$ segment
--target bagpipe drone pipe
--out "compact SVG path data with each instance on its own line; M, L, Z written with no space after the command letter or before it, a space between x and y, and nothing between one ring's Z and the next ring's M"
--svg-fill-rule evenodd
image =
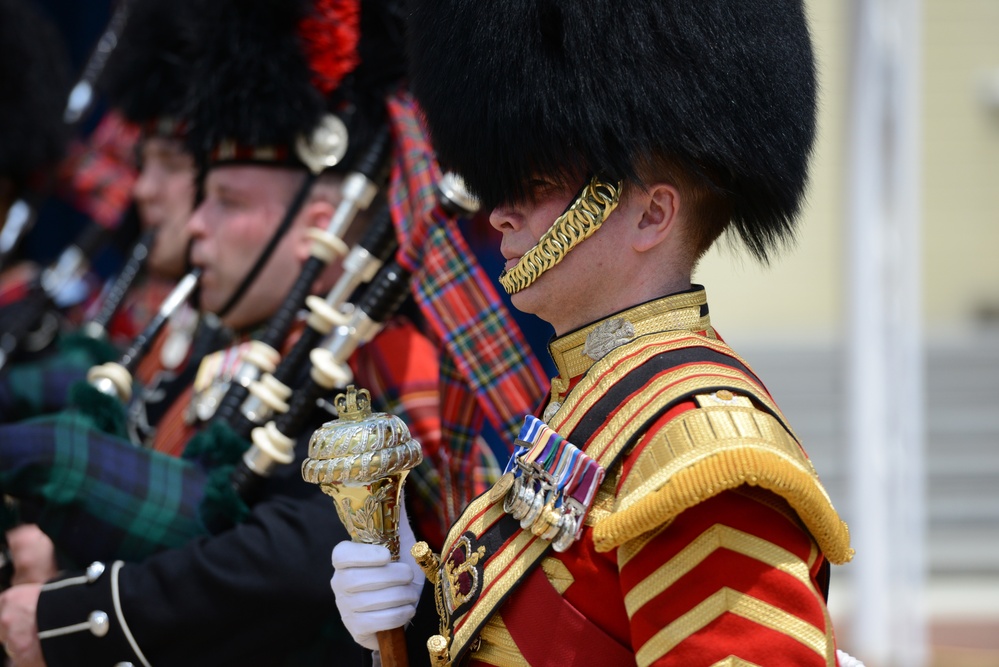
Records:
M334 393L337 385L352 378L345 359L377 331L409 292L409 274L391 262L382 268L353 308L347 324L339 326L310 355L311 368L302 386L293 390L287 410L265 426L253 429L252 444L236 435L226 423L217 419L189 442L182 458L136 446L120 431L114 435L97 426L114 427L114 420L96 419L81 400L78 409L16 425L0 427L0 493L18 498L22 520L37 523L53 540L60 552L78 564L109 558L135 560L231 526L245 517L263 481L277 466L294 460L294 442L312 422L317 399Z
M324 339L306 355L306 344L286 355L289 360L309 358L309 371L295 373L275 361L274 371L264 371L234 412L241 416L229 423L216 418L190 442L181 458L137 447L126 439L100 431L83 411L65 413L54 425L43 420L0 429L0 493L21 498L27 519L37 522L53 539L60 551L79 563L111 558L134 560L227 527L247 516L267 476L274 472L275 484L284 481L293 441L303 444L309 428L305 414L314 412L316 396L333 397L333 387L350 379L345 360L374 334L401 298L411 292L450 367L466 377L463 401L472 400L500 433L507 434L509 424L518 424L540 398L544 374L523 338L457 231L458 210L475 202L460 191L460 182L440 175L410 98L403 96L390 103L395 149L390 179L391 217L399 243L395 261L386 264L359 298L338 309L347 322L337 319L327 334L319 333L321 317L311 317L303 337ZM471 497L462 473L475 463L459 443L460 434L448 436L448 461L441 466L442 520L446 522ZM306 384L281 401L272 401L273 376L304 378ZM341 299L331 296L309 299L313 316ZM490 368L472 362L500 354L505 360L493 379ZM447 305L460 295L472 307L455 310ZM247 428L244 419L254 424L249 443L236 432ZM367 268L344 268L346 273L371 273L370 262L357 262ZM441 300L438 284L453 290ZM447 394L442 374L442 400L452 400ZM453 268L464 263L466 268L456 276Z
M133 0L122 0L118 4L105 29L92 50L75 85L70 89L62 115L62 121L65 126L63 134L68 137L85 119L94 106L96 85L106 67L108 60L115 49L132 9ZM14 202L7 213L0 235L0 270L6 269L11 262L21 243L34 226L40 193L23 197Z
M111 323L136 281L142 274L157 234L156 230L148 230L142 233L129 252L125 262L115 277L107 282L98 300L100 305L94 317L81 325L80 334L92 340L108 340Z
M149 246L143 244L144 237L136 241L139 227L135 207L131 206L126 212L121 222L112 229L95 222L86 225L70 245L65 248L52 263L44 268L27 285L21 298L3 308L0 329L0 373L5 370L24 353L38 353L50 347L63 327L59 304L60 295L70 286L79 281L90 268L90 260L111 241L126 246L134 243L123 269L138 273L142 265L131 260L137 251L144 256ZM111 357L114 349L92 341L103 341L104 337L84 334L85 340L81 342L98 358ZM115 309L106 314L108 321L121 304L107 304ZM106 309L102 307L101 316L105 315ZM119 285L119 291L128 287Z
M134 242L139 227L134 206L121 214L92 215L93 221L86 225L52 263L43 269L22 288L23 294L18 301L5 306L0 317L0 371L6 369L12 361L46 350L56 339L61 327L60 298L89 270L91 258L110 241L114 241L124 249ZM91 53L79 78L68 94L61 116L61 129L49 133L69 138L94 106L96 88L127 24L135 0L120 1L106 28ZM0 234L0 270L13 264L21 243L33 228L38 207L54 184L54 177L41 180L33 190L28 190L9 209ZM100 356L110 354L109 349L94 345L91 341L83 341L89 350Z
M67 398L74 383L84 378L91 367L117 359L122 351L121 334L135 324L134 315L143 312L141 308L149 299L139 304L140 310L134 310L136 299L126 301L126 297L137 294L131 288L142 274L151 244L155 241L154 230L144 233L131 249L127 260L117 275L106 281L105 286L87 310L91 317L74 329L66 330L60 323L64 315L48 305L46 297L36 300L33 292L27 292L24 298L10 305L11 313L6 308L0 316L5 330L27 331L33 326L28 323L39 318L24 311L37 305L42 322L52 319L51 329L58 331L53 344L40 354L29 354L0 372L0 424L59 411L67 406ZM132 309L120 320L116 317L124 304ZM25 343L28 349L35 349L34 334L30 334ZM138 296L152 296L141 292ZM51 330L45 337L53 336Z
M131 393L131 372L155 333L155 326L149 327L118 362L91 370L92 385L74 387L73 398L76 408L53 417L7 427L0 434L0 450L4 463L0 472L0 492L20 499L23 519L36 522L53 538L61 552L79 563L102 558L137 559L229 525L245 516L249 508L243 495L251 496L277 463L289 463L286 444L296 438L315 414L316 399L351 379L346 360L382 326L409 292L409 274L390 264L374 274L396 247L389 211L380 212L357 247L347 255L342 276L326 298L310 297L311 314L299 342L286 358L253 386L273 390L279 377L288 382L300 375L297 368L308 358L312 366L303 386L288 398L287 412L252 434L252 445L218 414L189 444L182 458L134 446L125 436L123 400ZM266 412L260 407L234 411L237 429L245 435ZM353 305L344 303L346 296L367 279L372 282ZM189 289L170 295L173 303L182 303ZM267 414L280 413L281 405L265 404ZM152 325L169 316L163 308ZM257 391L246 400L252 404L261 392Z

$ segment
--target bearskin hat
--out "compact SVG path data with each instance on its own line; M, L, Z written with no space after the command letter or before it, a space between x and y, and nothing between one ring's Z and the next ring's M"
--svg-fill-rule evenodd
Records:
M124 29L101 77L100 85L113 105L130 121L151 130L165 120L179 121L184 107L191 70L192 45L190 32L186 29L185 12L190 11L190 3L182 0L134 0Z
M350 164L351 151L364 144L385 117L383 94L404 72L405 39L402 29L403 14L400 2L365 2L362 8L359 0L199 0L193 30L199 45L189 87L193 94L188 103L191 145L196 154L209 156L223 143L264 150L237 152L252 161L295 162L293 147L298 136L309 136L327 112L337 113L348 127L350 149L341 164ZM272 161L261 156L276 156Z
M23 0L0 0L0 121L0 175L20 184L38 169L54 163L61 157L69 131L62 119L69 90L69 72L68 61L61 36L52 25Z
M460 174L486 207L524 197L530 179L539 175L592 174L615 180L641 182L638 168L652 158L666 159L690 179L726 200L732 224L753 253L765 261L770 250L791 236L806 184L807 165L815 132L816 81L812 49L802 0L413 0L409 24L411 87L422 107L442 166Z

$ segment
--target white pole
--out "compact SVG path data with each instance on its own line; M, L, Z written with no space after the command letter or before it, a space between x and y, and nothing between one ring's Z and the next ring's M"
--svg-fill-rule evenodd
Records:
M847 392L852 532L857 555L854 569L854 612L850 649L874 667L922 667L927 661L924 602L925 568L924 436L920 294L919 148L921 0L855 0L853 7L853 55L848 174L849 255L847 264L849 307Z
M890 219L897 239L891 256L895 261L889 273L896 281L892 293L894 304L890 310L889 340L895 341L892 371L902 388L894 397L891 431L896 485L892 502L897 511L893 525L893 544L899 555L898 567L893 570L894 625L892 632L894 664L918 667L928 664L927 610L925 606L927 523L925 452L925 405L922 323L921 163L922 55L922 0L892 0L897 29L893 31L894 79L891 94L893 125L894 167L890 188L894 211Z

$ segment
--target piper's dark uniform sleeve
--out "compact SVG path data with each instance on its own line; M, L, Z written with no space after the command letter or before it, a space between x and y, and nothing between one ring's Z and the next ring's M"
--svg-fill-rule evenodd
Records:
M271 486L283 486L284 495L274 496L256 506L249 520L218 536L201 538L182 547L160 553L141 563L107 563L104 573L92 583L83 582L59 587L48 584L40 596L37 615L43 653L49 667L79 664L80 655L87 656L86 665L111 667L122 662L155 666L359 664L360 651L340 624L329 584L329 568L318 563L317 554L328 554L336 543L348 538L328 498L316 488L290 478L300 474L296 466L288 466ZM85 627L78 631L44 638L55 631L87 621L94 611L106 612L110 626L102 637Z

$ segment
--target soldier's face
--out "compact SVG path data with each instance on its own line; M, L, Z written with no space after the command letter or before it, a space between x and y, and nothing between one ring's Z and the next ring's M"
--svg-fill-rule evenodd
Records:
M147 262L150 271L160 276L178 278L183 274L190 237L186 230L186 223L192 212L195 195L195 167L193 157L185 151L179 141L159 138L146 138L141 145L141 171L133 189L133 193L144 229L157 229L157 235Z
M204 199L189 220L187 227L192 237L191 263L202 270L200 285L201 309L218 313L243 280L280 223L287 207L304 178L304 174L288 169L251 165L228 165L211 168L206 178ZM236 305L223 319L224 323L238 330L259 323L274 313L298 276L301 264L295 249L302 244L303 226L296 222L279 242L264 268Z
M571 250L559 264L545 272L532 284L511 296L512 302L518 309L538 316L552 325L558 335L562 335L617 310L615 296L622 277L629 267L618 266L622 254L619 247L626 240L614 232L619 211L615 211L606 220L600 230ZM502 233L501 253L506 260L505 269L511 269L526 252L532 248L574 199L579 186L564 187L542 178L532 183L533 196L522 202L507 203L497 207L490 214L490 224Z

